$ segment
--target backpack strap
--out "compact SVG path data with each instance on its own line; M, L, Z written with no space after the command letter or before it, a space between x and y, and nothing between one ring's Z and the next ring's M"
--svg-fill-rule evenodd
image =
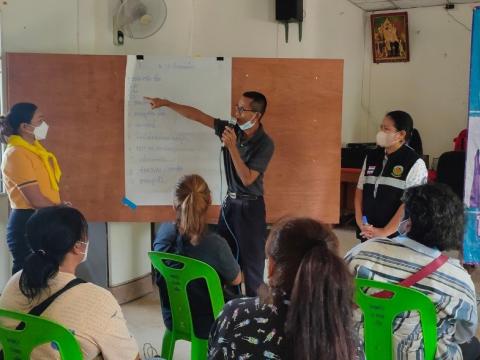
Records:
M37 316L41 315L52 302L65 292L70 289L78 285L87 282L79 278L75 278L68 283L61 289L49 297L41 303L30 310L28 314ZM23 330L25 327L25 322L21 322L17 325L16 330ZM4 354L3 350L0 350L0 360L4 360Z
M52 303L60 296L65 292L74 287L78 285L87 282L79 278L75 278L68 283L61 289L30 310L27 314L38 316L42 314L48 307ZM16 328L16 330L20 330L24 329L25 325L22 321Z
M398 283L398 285L403 286L408 288L417 283L423 279L427 277L441 267L444 263L448 261L448 256L442 254L433 260L417 272L411 275L405 279ZM385 290L376 293L371 296L381 298L391 298L393 294L389 291Z

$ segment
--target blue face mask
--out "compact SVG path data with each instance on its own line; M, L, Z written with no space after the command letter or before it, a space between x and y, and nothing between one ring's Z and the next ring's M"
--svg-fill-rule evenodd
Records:
M402 221L401 221L398 227L397 231L401 237L406 237L411 228L411 220L408 218Z
M238 124L239 128L243 131L247 130L251 128L255 125L256 122L252 120L250 120L243 124Z

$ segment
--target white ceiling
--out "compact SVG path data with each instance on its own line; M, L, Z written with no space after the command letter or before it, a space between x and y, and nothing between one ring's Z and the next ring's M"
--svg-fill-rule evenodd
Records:
M457 4L477 2L480 3L480 0L348 0L352 3L365 11L390 10L398 10L405 9L422 7L439 6L443 6L448 3L453 4Z

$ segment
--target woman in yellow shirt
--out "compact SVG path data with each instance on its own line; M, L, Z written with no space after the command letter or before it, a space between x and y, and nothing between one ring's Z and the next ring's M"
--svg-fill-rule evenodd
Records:
M7 243L13 258L12 274L22 269L25 258L31 251L25 239L25 225L36 209L60 204L59 183L61 172L55 156L44 148L38 141L46 139L48 128L43 115L33 103L17 103L10 110L7 116L0 118L0 131L1 141L8 145L3 155L1 167L5 189L8 194L12 210L7 227Z

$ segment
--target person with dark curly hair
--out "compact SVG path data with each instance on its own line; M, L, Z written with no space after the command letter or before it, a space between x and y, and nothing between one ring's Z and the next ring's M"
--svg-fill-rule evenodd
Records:
M431 269L430 274L411 286L429 297L435 305L437 313L437 348L436 359L477 359L480 355L478 339L474 338L477 327L477 308L475 288L470 276L458 260L441 256L443 251L460 249L463 236L464 220L464 212L463 205L456 195L444 184L428 184L407 189L402 198L405 208L404 219L398 228L399 236L395 238L375 238L361 244L352 249L345 258L351 270L357 277L396 284L427 267L436 259L446 261L438 267ZM394 342L396 359L403 360L423 358L423 346L418 313L408 312L400 315L394 320ZM355 312L357 333L363 338L361 311Z

